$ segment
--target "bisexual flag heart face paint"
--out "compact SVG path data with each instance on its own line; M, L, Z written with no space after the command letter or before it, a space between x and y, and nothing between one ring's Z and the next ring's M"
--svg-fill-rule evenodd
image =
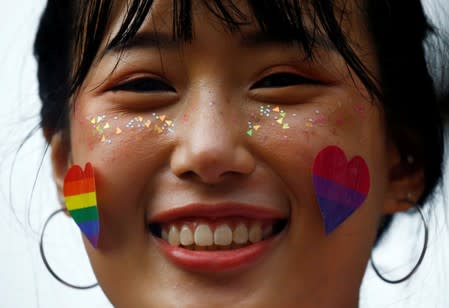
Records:
M89 163L87 163L83 172L81 166L75 165L70 168L67 173L64 180L64 196L67 209L74 220L82 232L96 249L99 236L99 219L96 196L95 180L93 166Z
M350 216L355 210L359 208L366 198L369 191L370 183L370 177L368 167L364 159L359 156L355 156L348 162L342 149L336 146L329 146L318 153L313 165L313 183L321 213L324 221L325 229L326 234L330 234Z

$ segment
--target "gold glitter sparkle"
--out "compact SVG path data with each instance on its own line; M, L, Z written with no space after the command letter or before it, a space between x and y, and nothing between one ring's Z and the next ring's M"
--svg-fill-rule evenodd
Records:
M262 125L260 121L261 118L271 119L275 120L267 126L270 127L274 127L279 126L285 130L291 128L287 120L288 113L279 106L263 105L259 107L259 117L256 117L253 113L251 116L251 121L248 121L248 127L245 135L252 137L257 132L262 129Z
M115 115L110 117L104 114L86 117L86 119L92 127L94 134L98 136L100 142L104 144L112 144L112 140L111 137L115 135L120 135L132 130L143 131L147 129L160 134L164 132L170 133L174 132L175 123L173 120L169 119L167 115L160 115L153 113L149 116L136 116L127 121L125 125L120 121L123 117L123 114ZM153 124L156 119L160 121L157 125Z

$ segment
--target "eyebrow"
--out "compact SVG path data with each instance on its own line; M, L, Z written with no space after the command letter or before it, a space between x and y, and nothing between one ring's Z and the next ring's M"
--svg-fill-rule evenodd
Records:
M105 52L108 53L112 52L114 53L132 49L143 48L150 49L154 48L163 49L176 49L186 42L181 39L175 39L173 35L165 32L151 31L146 31L138 33L127 41L122 43L110 44L106 47ZM245 48L258 48L273 45L290 45L294 43L294 40L284 39L258 31L243 33L240 36L240 45ZM322 35L310 35L313 39L313 46L321 48L325 50L335 50L335 47L331 41L326 37Z

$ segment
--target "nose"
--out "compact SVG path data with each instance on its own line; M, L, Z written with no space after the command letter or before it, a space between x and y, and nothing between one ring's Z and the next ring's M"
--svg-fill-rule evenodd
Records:
M236 123L238 117L233 116L236 112L232 108L234 104L217 99L218 95L212 95L208 90L206 95L197 94L191 97L192 104L188 103L190 112L185 114L185 119L178 126L176 133L178 141L170 162L173 173L180 178L190 178L208 184L216 184L230 177L235 176L249 175L255 168L256 163L245 142L245 137L240 124Z

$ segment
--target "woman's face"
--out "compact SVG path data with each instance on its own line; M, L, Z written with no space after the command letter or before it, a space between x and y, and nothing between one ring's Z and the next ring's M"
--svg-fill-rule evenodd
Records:
M71 115L71 156L73 163L82 165L90 160L95 168L101 227L99 246L95 249L86 241L87 250L100 284L111 302L119 307L356 307L360 286L388 189L388 172L391 162L382 112L371 100L360 82L325 38L318 38L313 60L304 60L304 54L297 45L281 43L263 36L254 22L242 27L242 32L230 33L204 6L193 4L194 36L192 42L172 41L172 1L155 1L150 14L134 40L126 46L123 55L112 48L92 68L76 98L76 107ZM358 154L365 160L370 171L371 188L365 202L334 231L326 235L312 180L312 167L316 154L329 145L339 146L349 159ZM366 65L374 71L376 66L373 48L358 11L350 12L344 26L355 49ZM117 18L110 32L118 31L122 19ZM251 15L243 3L239 8Z

